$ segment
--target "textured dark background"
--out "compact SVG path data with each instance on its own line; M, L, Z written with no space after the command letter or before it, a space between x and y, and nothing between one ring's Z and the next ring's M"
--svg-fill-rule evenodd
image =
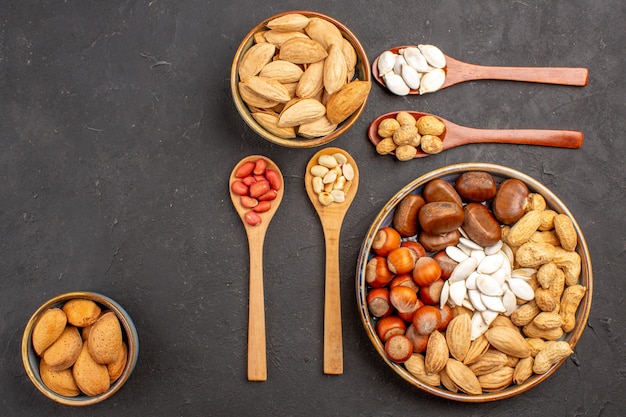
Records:
M618 416L626 409L625 288L624 152L626 5L622 0L522 1L241 1L176 1L2 0L0 8L0 414L7 416L47 415L66 416L334 415L369 416L482 416L491 415ZM388 199L407 183L434 168L466 161L494 162L513 167L545 183L568 205L586 235L593 260L595 287L589 323L573 357L542 385L518 397L494 403L471 405L446 401L417 390L388 369L369 342L357 313L354 279L357 256L368 226ZM345 373L339 377L322 374L323 234L303 186L304 167L316 149L294 150L275 146L257 136L238 116L229 93L229 70L235 50L246 33L260 21L279 12L297 9L319 10L344 22L360 38L371 60L390 46L431 42L456 59L485 65L589 67L589 83L585 88L488 81L465 83L428 96L398 98L374 84L366 110L353 128L331 144L351 152L362 170L359 191L342 228L341 256ZM47 298L73 290L98 291L115 299L130 312L140 332L140 357L131 379L113 398L87 409L61 406L42 396L29 381L21 364L20 345L23 328L33 311ZM285 176L286 195L266 237L265 282L269 377L263 384L246 381L248 250L242 225L230 203L226 179L238 159L251 154L265 154L278 163ZM509 145L471 145L407 164L377 155L365 136L368 123L383 112L405 109L427 111L471 127L576 129L586 133L583 149L571 150Z

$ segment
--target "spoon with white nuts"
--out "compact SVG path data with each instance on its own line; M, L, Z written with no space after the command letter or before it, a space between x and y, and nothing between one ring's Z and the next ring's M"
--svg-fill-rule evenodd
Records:
M477 65L460 61L444 54L440 49L433 45L410 45L395 47L385 51L372 62L372 70L373 78L396 95L409 95L430 93L465 81L484 80L503 80L578 86L585 86L588 81L588 70L584 68L550 67L514 67Z
M324 308L324 374L343 374L343 357L340 290L339 249L340 233L343 220L356 194L358 187L359 173L357 165L351 155L341 149L331 147L319 151L312 157L307 165L304 180L307 193L321 221L325 240L325 285Z

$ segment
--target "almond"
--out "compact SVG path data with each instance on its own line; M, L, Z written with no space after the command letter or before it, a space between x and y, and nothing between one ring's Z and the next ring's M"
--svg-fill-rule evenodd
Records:
M287 61L279 60L275 60L265 65L259 73L259 76L273 79L281 83L291 83L298 82L304 71L297 65Z
M490 344L496 349L506 354L520 358L524 358L531 355L531 348L520 332L511 328L503 326L496 327L493 327L486 331L485 335Z
M494 349L490 349L482 355L478 360L473 363L469 365L469 367L473 373L477 376L483 375L497 370L504 366L507 363L508 359L507 355L504 353Z
M258 94L253 90L244 82L238 82L238 89L241 97L244 102L250 106L262 109L275 107L279 102L275 100L271 100L264 97Z
M411 357L406 361L405 360L404 365L408 371L420 381L428 385L435 386L439 386L441 382L439 374L430 374L426 373L425 366L425 359L423 355L418 353L413 353Z
M460 361L463 361L471 345L471 319L468 315L464 314L454 317L450 322L446 330L446 339L450 353L454 358Z
M293 127L278 127L278 115L273 113L267 112L254 112L250 114L262 127L266 129L273 134L279 137L287 139L294 138L296 137L295 131Z
M333 23L317 17L312 17L307 25L304 29L310 38L322 45L325 50L328 50L333 43L341 47L341 41L343 37L340 31Z
M122 332L120 323L114 312L107 312L99 318L90 330L88 339L89 347L89 353L97 363L106 365L117 360L122 342Z
M50 368L50 366L43 360L41 360L39 366L39 370L42 381L48 388L58 394L69 397L79 396L80 392L73 377L71 369L67 369L56 371Z
M266 25L268 28L279 31L295 31L304 29L310 22L310 18L302 14L298 13L290 13L280 16L269 21Z
M500 391L513 383L514 367L504 366L496 371L486 374L477 377L483 391L488 392Z
M287 102L292 99L288 90L279 82L273 79L259 76L251 76L244 80L246 84L250 89L263 98L281 103Z
M66 369L73 365L80 353L83 343L81 336L77 328L73 326L66 326L61 335L49 348L44 351L42 357L50 367L51 369L56 371Z
M80 390L87 395L92 396L103 393L109 389L110 385L110 377L106 365L99 364L93 359L89 353L90 349L88 345L86 341L72 369L72 373L75 381Z
M431 375L438 374L446 365L449 355L449 350L445 338L442 333L435 329L429 336L427 344L425 359L425 368L426 374Z
M533 369L534 359L531 355L531 357L520 359L515 368L513 376L513 382L519 385L523 383L533 375Z
M358 109L366 100L371 88L371 81L365 81L355 80L346 84L339 90L330 96L327 103L327 116L330 122L338 124L342 122Z
M287 107L280 113L277 125L280 127L291 127L314 121L324 116L326 112L326 107L316 99L306 99L300 99Z
M92 300L84 299L77 299L68 300L63 306L62 309L66 315L68 323L74 326L81 327L85 327L95 323L101 312L101 308L97 303Z
M340 46L332 44L328 51L328 57L325 59L323 79L324 83L324 87L329 94L333 94L347 83L347 66L346 61Z
M326 58L328 54L325 48L317 42L311 39L295 37L283 43L279 51L278 58L291 62L295 64L307 64L320 61Z
M478 395L482 393L482 389L476 375L465 365L461 362L453 358L449 358L445 367L445 370L451 381L462 391L471 395Z
M33 328L32 335L32 339L33 347L37 355L41 356L45 350L49 347L60 337L64 330L67 323L67 315L59 308L52 308L45 311L40 317Z
M477 361L489 348L489 343L483 333L478 337L472 341L463 361L464 364L469 365Z
M337 128L337 124L333 124L328 121L327 117L324 116L320 118L311 122L301 124L298 128L298 135L307 138L312 138L325 136L333 132Z
M265 41L274 45L278 48L282 47L283 44L289 40L297 37L311 39L307 35L301 32L292 31L288 32L279 31L275 30L269 30L264 33L264 37Z
M271 61L275 54L277 48L272 44L264 42L255 44L246 51L241 59L238 71L240 79L243 80L251 76L257 75L264 66Z
M318 62L310 64L306 69L300 78L296 90L296 96L303 98L314 98L324 87L324 74L325 60L323 60Z

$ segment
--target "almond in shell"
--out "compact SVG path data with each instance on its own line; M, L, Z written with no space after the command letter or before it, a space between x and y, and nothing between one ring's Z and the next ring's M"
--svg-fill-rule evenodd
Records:
M44 312L33 327L32 338L33 347L37 355L41 356L45 350L49 347L60 337L64 330L67 323L67 315L59 308L51 308Z
M74 326L81 327L85 327L95 323L101 312L101 308L97 303L92 300L86 299L80 299L75 299L69 300L63 305L62 309L66 314L68 323Z
M69 397L74 397L80 394L80 391L74 380L71 369L67 369L56 371L50 368L50 366L43 360L41 360L39 366L39 370L42 381L49 389L58 394Z
M317 42L311 39L305 38L295 37L283 43L278 55L279 59L285 60L297 64L308 64L320 61L326 58L328 54L325 48Z
M464 314L454 317L450 322L446 330L446 339L450 353L454 358L460 361L464 360L467 353L472 342L471 339L471 319L468 315Z
M53 370L61 370L66 369L73 365L80 353L83 343L80 333L76 327L72 326L66 326L61 335L49 348L44 351L42 357L50 367Z
M266 129L273 134L279 137L287 139L294 138L296 137L295 129L292 127L278 127L278 114L273 113L269 112L254 112L250 114L262 127Z
M111 383L115 382L122 374L126 365L128 356L128 349L126 343L122 342L117 358L114 362L107 364L107 370L109 374L109 378Z
M89 352L94 361L100 364L108 364L117 360L122 342L122 332L120 323L114 312L107 312L100 317L93 326L90 331L88 340Z
M482 393L482 389L476 375L463 363L453 358L449 358L445 367L446 372L452 382L462 391L471 395L478 395Z
M295 31L304 29L310 22L310 18L302 14L298 13L290 13L277 17L269 21L266 25L268 28L279 31Z
M327 116L330 122L338 124L344 121L358 109L366 100L371 88L371 81L355 80L346 84L339 90L330 96L327 103Z
M288 106L281 112L277 123L279 127L291 127L314 121L324 116L326 112L326 107L317 100L305 98L306 99L299 99L292 104Z
M276 47L272 43L262 42L254 45L247 50L241 59L238 71L240 79L243 80L251 76L257 75L264 66L272 60L276 52Z
M94 360L90 354L89 342L86 342L83 347L72 369L72 373L75 381L80 390L87 395L92 396L101 394L108 390L110 386L110 377L106 365L99 364Z

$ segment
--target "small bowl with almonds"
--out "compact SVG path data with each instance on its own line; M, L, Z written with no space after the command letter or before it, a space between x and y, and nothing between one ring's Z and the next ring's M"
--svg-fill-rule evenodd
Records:
M24 330L21 349L23 365L29 378L38 390L47 397L58 403L71 406L85 406L98 403L112 396L124 385L133 371L137 361L139 350L139 342L136 328L128 313L115 301L106 296L91 292L71 292L55 296L41 305L30 318Z
M392 370L415 387L440 397L461 402L485 402L505 399L522 393L542 383L568 361L585 329L591 306L593 283L590 254L581 229L564 202L539 181L519 171L499 165L483 163L465 163L448 166L426 173L405 186L384 205L371 226L362 245L357 268L357 300L362 323L376 351Z
M345 25L331 17L317 12L297 10L281 13L264 20L253 28L245 37L236 51L232 64L230 82L235 106L247 125L266 140L282 146L294 148L308 148L327 144L348 130L358 119L365 107L371 87L371 71L366 52L357 38Z

